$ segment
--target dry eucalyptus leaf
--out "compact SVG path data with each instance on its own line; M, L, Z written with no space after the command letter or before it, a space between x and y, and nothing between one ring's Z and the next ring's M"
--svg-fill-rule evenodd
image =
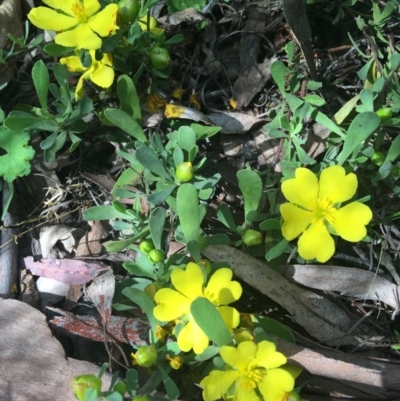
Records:
M102 319L102 324L106 327L110 321L111 315L111 311L112 301L115 289L115 279L114 275L112 271L107 271L101 274L94 278L90 286L86 290L86 295L89 299L93 303L100 314Z
M158 18L158 22L162 25L166 25L170 27L174 27L184 22L190 24L199 23L206 20L205 17L193 8L186 8L185 10L171 14Z
M209 246L201 252L208 258L215 262L227 262L232 268L236 276L244 281L285 308L306 331L321 342L331 345L359 345L363 340L358 328L349 335L349 331L355 324L340 307L323 296L301 288L290 282L261 261L244 253L237 249L227 246Z
M264 123L266 122L257 117L242 113L236 112L221 112L219 113L212 113L207 115L208 119L211 120L212 125L220 126L222 127L221 132L225 134L242 134L246 133L254 127L255 125Z
M341 295L351 296L362 299L370 299L383 302L395 309L399 309L399 305L398 301L400 295L399 286L388 281L372 272L356 268L350 268L335 266L292 265L282 267L283 276L293 282L316 289L332 291L339 291Z

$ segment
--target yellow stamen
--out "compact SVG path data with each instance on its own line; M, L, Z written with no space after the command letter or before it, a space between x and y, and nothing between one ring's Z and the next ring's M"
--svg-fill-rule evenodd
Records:
M88 17L86 16L85 9L82 3L78 0L72 6L72 12L74 16L78 19L80 23L85 23L88 21Z

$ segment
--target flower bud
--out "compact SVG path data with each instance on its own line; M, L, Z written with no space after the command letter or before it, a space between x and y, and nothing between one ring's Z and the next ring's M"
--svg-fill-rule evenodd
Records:
M391 118L392 118L393 113L391 108L382 108L378 110L377 110L376 114L378 115L381 121L385 121Z
M181 182L187 182L194 178L193 166L191 162L183 162L178 165L175 172L177 179Z
M137 0L120 0L118 3L118 13L119 23L122 25L129 25L133 23L137 17L139 13L140 6Z
M102 382L100 378L94 375L90 374L83 375L77 376L72 380L72 385L75 398L81 401L85 401L85 391L88 389L94 389L99 393L101 390Z
M156 249L154 249L150 251L148 255L151 262L154 263L154 264L163 262L165 258L165 254L162 250Z
M200 260L196 262L196 263L204 268L207 274L207 275L211 273L211 266L210 262L206 259L200 259Z
M132 401L150 401L150 399L146 396L140 396L133 398Z
M145 253L147 254L155 248L153 241L149 240L142 240L139 245L140 250Z
M241 342L248 341L252 341L254 340L254 336L252 332L250 330L246 329L239 329L235 331L234 336L234 337L236 344L240 344Z
M137 364L140 366L145 367L147 368L151 366L156 362L157 358L157 351L154 345L149 345L151 346L144 346L140 347L136 353L137 354L131 353L133 364Z
M121 380L116 383L113 388L113 391L117 392L122 396L124 396L126 393L128 389L128 386L126 381L125 380Z
M243 239L244 244L248 246L253 246L258 245L262 243L262 234L258 231L252 229L248 229L244 234L242 239Z
M382 152L378 151L374 153L374 154L371 158L371 162L378 166L381 166L383 163L385 159L385 155Z
M171 61L170 55L167 49L158 46L154 46L150 51L149 57L152 64L156 69L160 69L160 70L164 69L170 65Z

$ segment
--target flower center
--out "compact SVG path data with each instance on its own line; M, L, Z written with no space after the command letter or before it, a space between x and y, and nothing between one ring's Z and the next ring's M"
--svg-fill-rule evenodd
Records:
M240 387L245 390L251 390L257 387L257 383L261 381L265 373L263 369L257 368L253 369L247 370L242 373L242 376L240 382Z
M333 206L333 202L327 198L323 199L319 198L316 201L314 206L311 211L313 218L313 223L318 222L325 221L331 224L335 223L336 217L335 219L336 210Z
M80 2L79 0L72 4L72 12L74 16L78 19L80 23L85 23L88 21L88 17L86 16L85 9L81 1Z

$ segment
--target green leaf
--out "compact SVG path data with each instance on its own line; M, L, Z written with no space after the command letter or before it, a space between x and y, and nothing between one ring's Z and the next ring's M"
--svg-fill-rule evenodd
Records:
M13 132L4 127L0 127L0 148L4 149L7 153L6 155L0 156L0 176L3 176L6 181L11 182L18 177L24 176L29 174L31 170L31 167L29 162L33 157L35 153L34 149L30 146L28 144L30 137L26 132L21 131L17 132Z
M154 264L150 262L150 261L147 255L140 255L135 259L136 263L128 261L123 263L123 267L131 274L135 276L148 277L154 280L156 279L156 273Z
M182 11L189 8L194 8L198 10L199 10L206 4L206 0L167 0L168 12L168 13L172 13Z
M130 391L131 390L135 391L137 390L138 382L138 374L136 370L134 369L129 369L127 372L126 376L126 380Z
M217 216L220 221L227 227L234 232L238 233L237 229L237 226L230 211L230 210L227 205L223 204L222 204L218 207L217 212Z
M34 126L39 123L44 122L48 123L53 126L52 131L54 131L58 126L52 122L48 121L45 117L37 117L32 115L32 114L21 111L13 110L4 121L4 126L12 131L20 131Z
M271 66L271 74L273 78L278 86L280 92L285 96L285 76L288 69L280 60L274 62Z
M194 131L194 130L189 127L185 126L181 126L177 132L177 140L179 148L180 148L189 152L192 147L196 145L197 136L196 135Z
M68 88L69 84L68 83L68 70L66 66L58 63L55 63L53 67L53 72L56 79L60 87L64 87Z
M66 131L61 131L63 132L58 133L51 147L47 149L45 149L44 154L44 160L47 162L51 162L55 160L56 155L57 151L58 151L64 146L67 134Z
M365 113L358 114L351 123L344 141L342 152L338 155L337 160L338 164L342 165L353 152L359 144L364 142L369 136L373 134L380 124L380 119L375 112L363 112Z
M42 60L38 60L35 64L32 69L32 77L35 88L42 108L47 111L48 109L47 105L48 93L50 83L50 79L48 71L46 66Z
M230 243L230 241L229 237L225 234L213 234L215 235L208 236L207 239L207 245L229 245Z
M191 303L190 311L195 321L209 339L217 345L220 346L231 344L232 340L231 335L225 323L217 309L207 298L199 297Z
M199 203L198 195L197 191L193 185L188 183L182 185L178 188L176 202L177 208L177 212L182 230L187 244L191 241L198 241L200 224Z
M253 170L247 168L243 170L237 172L237 176L239 183L239 187L243 195L244 199L244 205L245 219L246 223L250 223L248 219L248 214L249 212L257 210L262 194L262 181L258 173Z
M166 201L167 199L175 189L177 185L172 185L172 186L166 189L159 192L156 192L148 196L147 199L148 202L154 205L158 205Z
M127 219L127 215L116 210L113 206L105 205L95 206L90 208L83 213L83 218L87 221L94 221L114 219L119 218L123 219Z
M44 51L50 55L54 57L61 57L65 56L69 53L70 53L75 49L72 47L67 47L53 43L48 44L44 46Z
M152 210L149 219L149 224L150 234L156 249L163 249L162 244L162 236L166 218L166 210L163 208L156 208Z
M76 105L70 116L67 121L66 124L67 125L74 123L76 121L81 119L86 116L93 111L94 108L93 103L91 99L87 97L83 97L85 98L80 99Z
M291 331L287 327L275 320L271 318L267 317L255 316L254 319L256 320L255 325L264 329L267 334L271 334L283 339L291 343L295 343L295 338Z
M136 120L124 111L122 110L109 108L104 111L105 116L111 123L130 135L143 143L147 142L147 139L141 127Z
M134 118L140 127L142 124L142 118L139 98L137 94L136 88L131 78L127 75L122 75L118 78L117 85L117 94L120 101L122 110Z
M127 247L131 245L139 239L143 235L137 235L137 236L127 239L123 240L106 242L104 245L108 253L116 253L121 251L127 248Z
M160 160L158 156L152 149L145 145L136 149L135 154L136 159L147 169L163 178L167 179L171 179L170 174L166 170Z
M134 288L125 288L122 292L125 296L131 300L136 304L143 310L147 317L151 326L151 328L155 333L156 329L156 325L159 324L158 320L154 317L153 312L155 305L154 301L144 292L138 289Z
M309 94L311 95L307 95L302 98L304 101L316 106L321 106L325 104L325 100L319 96L314 94Z
M270 230L274 230L281 229L281 224L280 220L276 219L268 219L260 223L260 229L264 231Z
M315 110L312 109L311 117L316 121L324 126L341 137L341 138L345 138L345 135L341 130L330 118L320 111L315 109Z
M268 251L265 256L266 260L269 261L281 255L285 250L288 244L288 242L286 239L282 239L282 240Z
M398 134L392 142L389 149L386 157L383 164L395 161L400 155L400 137Z
M334 121L338 124L342 124L343 122L356 106L360 98L358 94L348 101L339 109L334 116Z
M193 123L189 126L194 130L195 134L196 132L197 140L208 138L209 138L215 135L222 130L220 126L206 126L195 123Z
M168 396L169 401L170 400L175 400L179 397L180 393L179 389L172 379L171 378L166 372L163 368L162 365L158 365L158 368L161 375L164 387Z

